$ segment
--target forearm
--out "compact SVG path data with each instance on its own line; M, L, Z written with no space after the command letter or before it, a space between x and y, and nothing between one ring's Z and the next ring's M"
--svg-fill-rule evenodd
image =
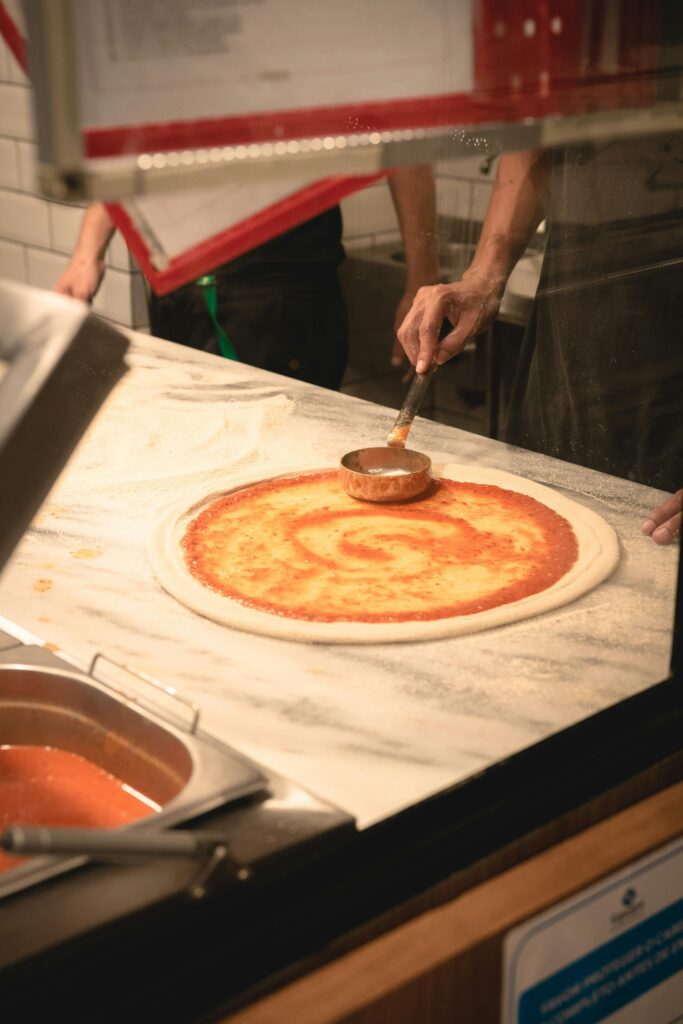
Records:
M84 215L77 243L68 264L55 285L55 292L88 302L92 300L100 285L105 269L105 252L115 230L114 225L104 205L99 202L88 207Z
M87 208L84 215L77 243L73 254L72 259L97 260L103 260L109 243L116 229L103 203L94 203Z
M487 279L496 290L503 291L508 278L517 261L523 254L534 232L546 215L549 177L549 155L545 150L506 154L501 157L496 178L475 256L463 279L474 276Z
M474 259L460 281L421 288L411 308L398 330L399 341L418 372L425 372L432 362L443 363L461 351L467 340L482 332L497 315L508 278L536 228L546 214L549 174L549 158L539 151L505 155L501 160ZM445 319L453 327L439 343L439 335Z
M399 167L390 174L388 181L400 228L406 259L407 278L406 285L408 290L414 290L426 283L436 282L439 278L438 244L436 225L436 193L433 173L430 166Z

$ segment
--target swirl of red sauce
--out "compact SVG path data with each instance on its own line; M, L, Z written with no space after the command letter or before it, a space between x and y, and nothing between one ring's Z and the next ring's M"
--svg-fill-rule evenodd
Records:
M276 615L319 621L381 622L435 619L470 614L518 600L547 588L567 572L577 557L578 545L570 525L560 515L534 499L496 486L440 480L426 497L410 503L365 504L343 494L334 473L312 473L293 478L273 480L231 494L212 503L189 524L182 544L188 569L202 584L242 604Z

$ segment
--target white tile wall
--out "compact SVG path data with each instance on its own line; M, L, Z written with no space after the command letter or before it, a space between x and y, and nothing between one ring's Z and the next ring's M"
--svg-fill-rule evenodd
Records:
M487 209L492 189L492 185L488 183L478 182L472 184L473 193L472 200L472 211L471 216L474 221L479 223L483 222Z
M27 248L26 253L28 283L36 287L51 290L68 263L68 255L58 254L42 249Z
M437 202L439 214L466 222L465 227L466 238L474 244L479 237L481 224L486 214L497 167L497 157L489 161L485 152L437 162L435 169L437 184Z
M19 188L24 191L32 193L36 193L38 189L37 168L37 144L29 141L19 141L15 143L18 159L19 181Z
M439 214L466 219L471 217L473 183L467 180L445 177L437 177L436 182L437 208Z
M367 236L379 232L397 230L397 218L387 183L383 181L346 197L341 203L345 240L358 236Z
M83 218L83 209L79 206L73 206L50 202L49 207L49 216L51 248L55 251L70 254L75 247Z
M9 68L9 80L14 83L26 86L30 84L28 77L15 59L14 60L10 53Z
M25 262L25 247L19 244L3 240L0 240L0 276L14 281L27 282L27 274Z
M23 193L5 190L0 190L0 228L3 238L49 248L48 205L46 201Z
M122 235L117 231L111 242L107 254L107 265L123 270L133 270L133 263L128 249Z
M131 281L132 315L133 326L138 327L143 326L147 326L149 322L148 311L148 295L149 289L145 279L141 272L138 271L132 275Z
M15 140L0 137L0 187L15 189L19 189L19 174L18 157Z
M145 289L140 273L135 275L109 268L104 277L101 286L93 302L93 310L114 322L130 327L144 326L147 322L147 309ZM37 287L51 290L68 263L68 255L30 247L25 249L27 265L26 279L29 283Z
M93 310L109 319L129 327L134 327L147 323L146 298L145 291L141 276L110 268L106 272L100 289L93 303Z
M34 132L33 114L31 102L31 89L26 86L5 82L0 84L0 135L8 136L18 139L34 139Z
M0 38L0 81L10 81L10 55L8 47L2 38Z
M83 211L81 207L51 202L38 195L37 180L37 147L35 140L30 84L3 40L0 38L0 276L29 283L41 288L52 289L67 263L79 232ZM116 235L107 254L108 271L93 307L115 323L144 328L148 322L145 286L140 272L135 269L123 239ZM11 5L10 13L18 19L21 13L16 5Z
M440 161L435 167L437 198L437 210L439 214L473 221L473 238L486 211L495 174L495 161L488 174L481 173L482 154L448 161ZM387 183L381 182L344 199L341 204L344 228L344 242L347 252L400 238L397 218Z

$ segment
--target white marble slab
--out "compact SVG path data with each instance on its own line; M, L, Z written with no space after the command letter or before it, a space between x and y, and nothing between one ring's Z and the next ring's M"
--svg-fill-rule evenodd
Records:
M203 728L353 814L362 828L661 680L668 673L678 548L660 548L638 531L642 520L661 498L659 492L426 421L417 420L410 441L415 447L448 455L453 461L496 466L556 487L600 513L617 530L623 550L620 566L605 584L563 609L526 622L451 640L407 645L345 646L303 645L233 631L193 614L165 593L150 574L145 554L148 535L167 507L186 493L208 492L248 472L267 476L293 467L334 466L346 450L382 442L396 415L385 409L133 333L129 373L105 405L3 575L0 584L0 613L83 665L98 650L174 685L201 703Z

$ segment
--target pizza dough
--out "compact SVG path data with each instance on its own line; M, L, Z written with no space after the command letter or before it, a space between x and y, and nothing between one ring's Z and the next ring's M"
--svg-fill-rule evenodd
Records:
M185 501L168 512L154 532L150 546L151 565L163 588L194 611L235 628L303 642L366 643L426 640L474 632L543 613L574 599L604 580L618 563L619 549L615 531L596 513L544 486L498 470L449 464L433 468L444 482L430 498L387 509L381 505L356 501L339 490L334 470L298 472L267 480L243 480L228 491Z

